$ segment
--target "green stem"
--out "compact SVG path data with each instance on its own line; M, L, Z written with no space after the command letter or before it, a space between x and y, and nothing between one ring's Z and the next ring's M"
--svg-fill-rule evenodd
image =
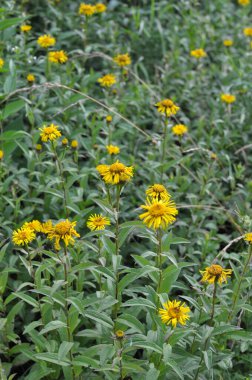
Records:
M215 307L216 300L217 286L217 282L215 279L214 286L213 296L212 303L212 308L210 321L210 325L211 325L214 317Z
M159 270L159 277L157 286L156 291L157 295L159 294L162 281L162 232L159 228L157 231L157 236L158 244L156 260L156 266ZM160 304L160 300L158 295L157 298L157 314Z
M165 122L164 128L164 132L162 148L161 163L161 172L160 174L161 184L163 180L164 169L164 165L166 153L167 138L168 122L168 117Z
M228 316L228 322L230 322L232 318L240 292L241 285L244 277L246 273L248 267L251 261L252 255L252 245L250 245L249 248L249 252L248 257L244 265L243 270L238 283L237 289L234 295L233 302L231 309Z
M121 187L119 183L116 188L116 192L115 217L116 222L115 231L115 246L116 256L120 255L119 254L119 209L120 197ZM116 271L115 288L115 299L118 301L119 296L118 291L119 277L118 270ZM118 302L115 305L114 308L113 315L113 319L116 320L117 319L118 309Z

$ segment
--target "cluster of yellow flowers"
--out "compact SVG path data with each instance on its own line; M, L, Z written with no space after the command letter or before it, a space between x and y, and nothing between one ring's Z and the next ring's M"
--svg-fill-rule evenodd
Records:
M101 13L105 12L107 8L105 4L101 3L97 3L96 5L87 4L85 3L81 3L79 9L79 13L80 15L84 15L88 17L89 17L97 13Z

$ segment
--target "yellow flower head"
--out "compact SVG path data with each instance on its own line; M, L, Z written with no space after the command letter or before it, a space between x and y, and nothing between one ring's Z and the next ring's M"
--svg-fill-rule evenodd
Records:
M146 196L154 199L158 201L159 200L168 200L170 199L170 195L166 189L162 184L155 184L153 185L148 187L148 188L146 191Z
M49 52L48 57L48 58L50 62L58 64L58 63L62 64L66 62L67 62L68 58L67 54L62 50L58 51L53 51Z
M229 94L222 94L221 97L222 102L224 102L230 104L235 102L236 100L236 96Z
M62 141L62 145L64 145L64 146L68 144L68 139L67 138L63 138Z
M106 146L106 147L108 154L112 155L115 154L119 154L120 152L120 148L117 146L111 145L110 145Z
M109 114L106 118L106 122L109 123L113 122L112 121L112 116L110 115Z
M182 136L188 132L188 130L187 126L186 126L182 124L178 124L174 126L173 126L172 130L173 134L178 136Z
M82 15L88 16L88 17L93 15L96 11L96 7L92 5L83 3L81 3L79 9L79 14Z
M97 3L95 6L95 12L97 13L101 13L105 12L107 8L105 4L101 3Z
M244 6L246 6L250 4L250 0L238 0L238 4Z
M1 149L0 151L0 160L2 160L4 156L4 153Z
M21 25L20 28L21 32L27 33L28 32L32 29L32 26L30 25L24 24L26 25Z
M31 229L27 227L23 227L13 232L12 236L12 240L15 245L26 245L33 241L36 237L34 230Z
M252 35L252 27L247 27L243 29L243 32L245 36L251 37Z
M28 82L34 82L35 80L35 76L33 74L29 73L26 78Z
M34 220L30 222L25 222L23 226L21 227L24 228L29 228L33 231L37 232L41 232L42 231L42 227L41 223L37 220Z
M171 199L165 200L158 200L154 198L152 199L147 198L146 204L139 206L146 211L138 217L147 225L148 228L152 228L155 230L159 228L165 229L165 228L176 220L175 216L178 214L178 209L177 211L176 205Z
M1 70L4 65L4 61L1 57L0 60L0 68Z
M110 220L106 217L100 214L94 214L89 217L87 222L87 226L90 230L95 231L100 230L104 230L106 225L110 225Z
M207 56L206 51L205 53L204 49L200 49L202 48L199 49L191 50L190 55L191 53L191 56L197 59L199 59L203 58Z
M117 63L118 66L123 67L127 66L131 64L131 59L128 53L124 54L120 54L114 57L114 59L113 59L115 63Z
M35 148L37 151L41 151L42 149L42 145L41 144L37 144L36 143Z
M125 333L121 330L117 330L115 333L117 339L123 339L125 335Z
M56 44L56 39L50 35L49 34L45 35L47 34L43 35L38 38L37 42L41 47L46 48L53 46Z
M49 220L43 223L41 223L41 232L45 234L47 234L52 230L53 226L52 222L53 221Z
M230 269L225 269L221 266L217 264L213 264L209 267L206 267L204 271L200 271L200 272L203 276L201 281L203 282L207 282L210 284L217 282L220 284L224 282L227 282L227 278L232 274L232 270Z
M116 78L114 74L108 74L98 79L98 84L99 82L102 87L110 87L116 83Z
M61 240L63 241L66 247L70 244L74 244L74 238L72 237L80 237L80 236L75 229L76 223L78 222L71 222L67 219L58 223L50 229L49 227L48 237L50 240L54 240L56 250L60 250L60 244Z
M71 146L73 149L77 149L78 145L78 141L76 140L72 140L71 145Z
M47 142L48 140L53 141L61 136L61 132L57 129L60 128L56 125L53 124L53 123L48 126L43 126L43 128L40 128L40 130L42 133L40 134L42 142Z
M251 232L249 233L248 233L245 235L244 240L251 244L252 244L252 232Z
M170 99L165 99L161 101L155 104L155 105L157 108L158 112L164 114L168 117L175 115L176 115L180 108L174 104L174 102Z
M105 183L110 184L117 184L126 182L130 180L133 175L133 168L132 166L128 167L123 164L117 160L116 162L111 165L98 165L96 168Z
M225 39L223 42L223 45L226 47L231 47L233 44L233 40L229 39Z
M190 308L184 303L181 304L181 301L173 300L175 301L169 301L163 304L163 308L159 308L159 314L161 318L162 322L168 325L171 324L175 329L178 323L181 325L185 325L187 320L190 318L188 314L190 313Z

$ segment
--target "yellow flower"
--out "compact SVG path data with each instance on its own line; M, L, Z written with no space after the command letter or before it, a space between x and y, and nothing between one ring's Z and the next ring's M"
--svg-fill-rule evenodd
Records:
M200 271L200 272L203 276L201 281L203 282L207 282L210 284L217 282L220 284L224 282L227 282L227 278L232 274L232 270L230 269L225 269L221 266L216 264L214 264L209 267L206 267L204 271Z
M97 3L95 6L95 12L97 13L101 13L105 12L107 8L105 4L101 3Z
M93 231L100 230L104 230L106 225L110 225L110 220L106 217L100 214L95 214L93 215L92 215L88 218L87 225L88 228Z
M2 160L4 156L4 153L1 149L0 151L0 162Z
M200 49L202 48L199 49L191 50L190 55L191 53L191 56L197 59L199 59L203 58L207 56L206 51L205 53L204 49Z
M68 143L68 139L67 138L63 138L62 141L62 145L67 145Z
M213 151L210 156L211 159L216 160L217 158L217 156Z
M42 145L40 144L36 144L35 147L36 150L38 151L42 150Z
M37 220L34 220L30 222L25 222L23 226L21 227L24 228L29 228L33 231L38 232L42 232L42 227L41 223Z
M155 105L157 108L158 112L164 114L168 117L175 115L176 115L180 108L174 104L174 102L170 99L165 99L161 101L155 104Z
M125 333L121 330L117 330L115 333L117 339L123 339L125 335Z
M124 54L120 54L114 57L114 59L113 59L115 63L117 63L120 67L124 67L130 65L131 63L131 59L128 53Z
M72 237L80 237L80 236L75 229L76 223L78 222L71 222L67 219L58 223L50 229L49 227L48 238L51 240L55 240L55 248L56 250L60 250L60 241L62 240L64 243L66 247L70 244L74 244L74 238Z
M72 140L71 145L71 146L73 149L77 149L78 145L78 141L76 140Z
M176 124L178 125L173 126L172 130L173 134L178 136L182 136L188 132L188 129L185 125L181 124Z
M110 87L116 83L116 78L114 74L108 74L98 79L98 83L99 82L101 86L106 87Z
M233 44L233 40L230 39L226 39L223 41L223 45L227 47L231 47Z
M162 322L168 325L171 323L172 327L176 328L177 324L185 325L187 320L190 318L188 314L190 313L190 309L185 303L181 304L181 301L173 300L175 301L169 301L163 304L163 308L159 308L159 314L161 318Z
M41 223L41 232L44 232L42 233L47 234L52 230L53 226L52 222L53 221L49 220L43 223Z
M68 58L67 54L62 50L58 51L53 51L49 52L48 57L48 58L50 62L58 64L58 63L62 64L66 62L67 62Z
M40 36L37 41L37 42L41 47L46 48L51 47L49 46L54 46L56 43L56 39L50 35L49 34L45 35L47 34Z
M92 5L83 3L81 3L79 9L79 14L82 15L88 16L88 17L93 15L96 11L96 7Z
M110 155L116 154L119 154L120 152L120 148L117 146L112 145L108 145L107 147L106 145L107 151Z
M251 37L252 35L252 27L246 27L248 28L244 28L243 31L244 35L247 36Z
M61 132L57 129L60 128L56 125L54 125L53 123L48 126L45 126L44 124L43 128L40 128L40 130L42 133L40 134L42 142L47 142L48 140L53 141L61 136Z
M28 32L32 29L32 26L31 25L23 24L25 25L21 25L20 28L21 32L27 33Z
M176 220L175 216L178 214L178 209L177 211L176 204L171 199L165 200L158 200L154 198L152 199L147 198L146 204L139 206L146 211L138 217L148 226L146 227L156 229L160 228L164 229Z
M36 237L34 230L31 229L27 227L23 227L13 232L12 236L12 240L14 244L19 245L24 245L28 244L33 241Z
M106 118L106 122L109 123L113 122L112 121L112 116L110 115L109 114Z
M148 187L148 188L146 191L147 198L148 197L150 197L157 200L168 200L170 199L170 195L166 189L162 184L155 184L153 185Z
M250 0L238 0L238 4L244 6L246 6L250 4Z
M252 232L245 234L245 236L244 240L251 244L252 244Z
M105 183L110 184L117 184L129 181L133 175L133 167L128 167L123 164L117 160L116 162L111 165L98 165L96 168Z
M236 101L236 97L234 95L228 94L222 94L221 97L222 102L224 102L230 104Z
M1 57L0 60L0 68L1 70L4 65L4 61Z
M34 82L35 80L35 76L33 74L29 73L26 78L28 82Z

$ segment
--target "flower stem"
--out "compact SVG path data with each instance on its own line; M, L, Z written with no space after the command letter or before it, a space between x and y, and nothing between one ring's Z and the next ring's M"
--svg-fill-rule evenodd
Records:
M159 277L157 286L156 291L157 295L159 294L162 281L162 267L161 269L162 263L162 232L159 228L157 231L157 236L158 244L156 260L156 266L159 270ZM158 312L158 311L160 304L159 296L157 296L157 314Z
M212 304L212 308L210 321L210 325L211 325L214 317L215 308L216 298L217 288L217 284L218 284L216 280L215 279L214 286L213 295Z
M119 255L119 211L120 197L121 187L119 183L116 188L116 195L115 214L115 219L116 223L115 230L115 251L117 258ZM119 277L118 270L117 268L115 275L116 275L115 284L115 298L117 301L117 302L114 306L113 315L114 320L116 320L118 312L118 298L119 298L118 289Z
M163 180L164 169L164 165L166 153L167 138L168 122L168 117L165 122L164 128L164 132L162 148L161 165L161 172L160 174L161 184Z

